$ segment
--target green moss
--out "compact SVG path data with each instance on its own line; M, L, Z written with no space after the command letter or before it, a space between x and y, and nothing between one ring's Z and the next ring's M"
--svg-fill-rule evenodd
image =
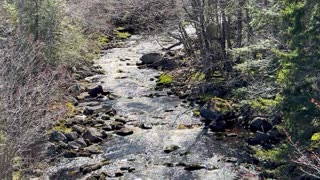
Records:
M312 141L319 141L320 139L320 132L316 133L314 133L311 138Z
M130 33L126 32L122 32L116 31L115 34L116 38L121 39L127 39L132 35Z
M208 94L202 94L204 95L200 95L200 99L204 101L209 101L213 98L215 97L215 96Z
M161 73L158 83L163 84L168 84L172 83L173 79L173 77L172 76L165 73L163 73L162 75Z
M252 100L250 104L251 104L252 107L256 110L267 110L271 108L269 107L273 107L277 105L281 102L281 98L279 97L278 97L275 99L269 99L261 98L261 97L255 100Z
M116 30L118 31L122 31L126 29L123 27L117 27Z
M110 40L107 36L103 35L98 38L99 44L100 46L104 46L108 44L110 41Z
M210 101L215 110L217 110L219 113L224 114L228 114L228 113L233 111L233 109L231 105L231 102L227 100L217 97L215 97L210 100Z
M286 144L281 144L280 146L269 150L257 150L256 153L257 157L260 159L269 161L278 162L284 163L287 162L288 156L288 150L289 146Z
M74 105L72 104L74 103L69 102L65 104L67 105L66 106L68 110L68 116L74 116L75 114L76 109Z
M67 127L66 125L66 121L64 120L62 120L54 126L52 127L51 131L54 131L67 132L67 133L72 131L72 129Z
M193 111L193 116L198 117L200 116L200 110L198 109L194 110Z
M198 72L196 73L193 75L192 74L191 80L196 81L201 81L205 80L206 75L203 73Z

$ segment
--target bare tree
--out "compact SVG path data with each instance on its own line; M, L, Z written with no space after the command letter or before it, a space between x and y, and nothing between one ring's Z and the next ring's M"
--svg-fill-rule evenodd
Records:
M17 36L14 29L10 29L9 24L3 24L8 21L3 21L4 15L0 14L1 21L0 26L0 39L2 40L0 50L0 142L0 177L6 179L12 179L12 175L15 168L14 159L19 156L27 166L29 162L36 161L37 151L32 150L32 144L42 139L45 135L45 131L53 120L57 119L59 115L64 114L56 108L62 86L66 78L61 76L65 73L62 68L50 66L43 53L41 44L34 43L33 39L30 40L21 36ZM28 156L33 153L36 156Z

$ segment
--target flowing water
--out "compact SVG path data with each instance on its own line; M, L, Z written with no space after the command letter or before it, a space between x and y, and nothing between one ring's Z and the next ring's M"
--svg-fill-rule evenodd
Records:
M107 100L103 103L112 104L117 111L117 114L128 120L127 126L133 129L134 133L129 136L119 136L115 135L102 144L105 153L91 157L79 157L72 159L63 159L48 171L51 174L56 174L50 179L85 179L93 173L74 177L67 176L67 170L77 169L84 164L92 164L100 162L107 158L111 163L92 173L104 172L112 175L121 171L120 168L130 167L135 169L131 172L123 173L123 177L111 177L106 179L145 180L145 179L160 180L165 180L169 179L180 180L199 179L204 180L225 179L229 180L234 178L233 164L221 162L223 152L230 149L226 143L217 143L202 125L199 118L193 116L192 109L189 102L184 101L173 95L169 95L164 91L155 91L156 84L155 80L162 72L152 69L139 69L136 65L142 55L153 52L162 52L162 48L158 42L163 46L167 47L175 42L168 38L156 39L152 37L132 36L126 43L125 47L121 48L115 48L105 51L103 57L94 63L101 66L106 72L104 75L97 75L88 79L93 80L102 85L104 89L111 92L118 97L114 100ZM164 149L172 144L180 147L179 149L170 153L165 153ZM143 129L133 125L138 123L144 123L152 129Z

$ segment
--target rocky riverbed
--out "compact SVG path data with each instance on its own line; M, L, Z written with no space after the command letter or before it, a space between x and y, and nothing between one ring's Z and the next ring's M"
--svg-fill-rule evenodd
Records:
M250 169L251 165L246 166L238 164L247 163L237 157L245 150L243 138L243 132L231 133L214 133L204 127L199 118L194 116L193 111L198 105L173 95L164 90L156 90L156 81L162 72L157 70L139 67L141 56L150 53L164 53L162 49L176 43L168 37L157 38L151 37L133 36L125 41L123 47L106 50L101 58L95 61L96 65L100 66L106 73L87 77L88 86L96 87L78 96L74 103L76 108L74 117L63 125L68 127L68 132L53 131L50 135L52 143L50 147L57 156L48 170L47 179L129 179L172 179L182 180L197 179L241 179L245 177L255 177L254 171Z

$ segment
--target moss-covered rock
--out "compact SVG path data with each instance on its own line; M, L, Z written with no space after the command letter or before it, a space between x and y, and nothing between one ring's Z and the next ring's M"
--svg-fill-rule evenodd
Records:
M234 111L233 107L231 106L232 102L218 97L214 97L209 100L211 101L209 101L213 109L215 110L220 114L224 116L232 114Z
M166 73L162 73L164 74L161 74L158 81L156 82L159 84L171 84L173 81L173 76L170 75Z

